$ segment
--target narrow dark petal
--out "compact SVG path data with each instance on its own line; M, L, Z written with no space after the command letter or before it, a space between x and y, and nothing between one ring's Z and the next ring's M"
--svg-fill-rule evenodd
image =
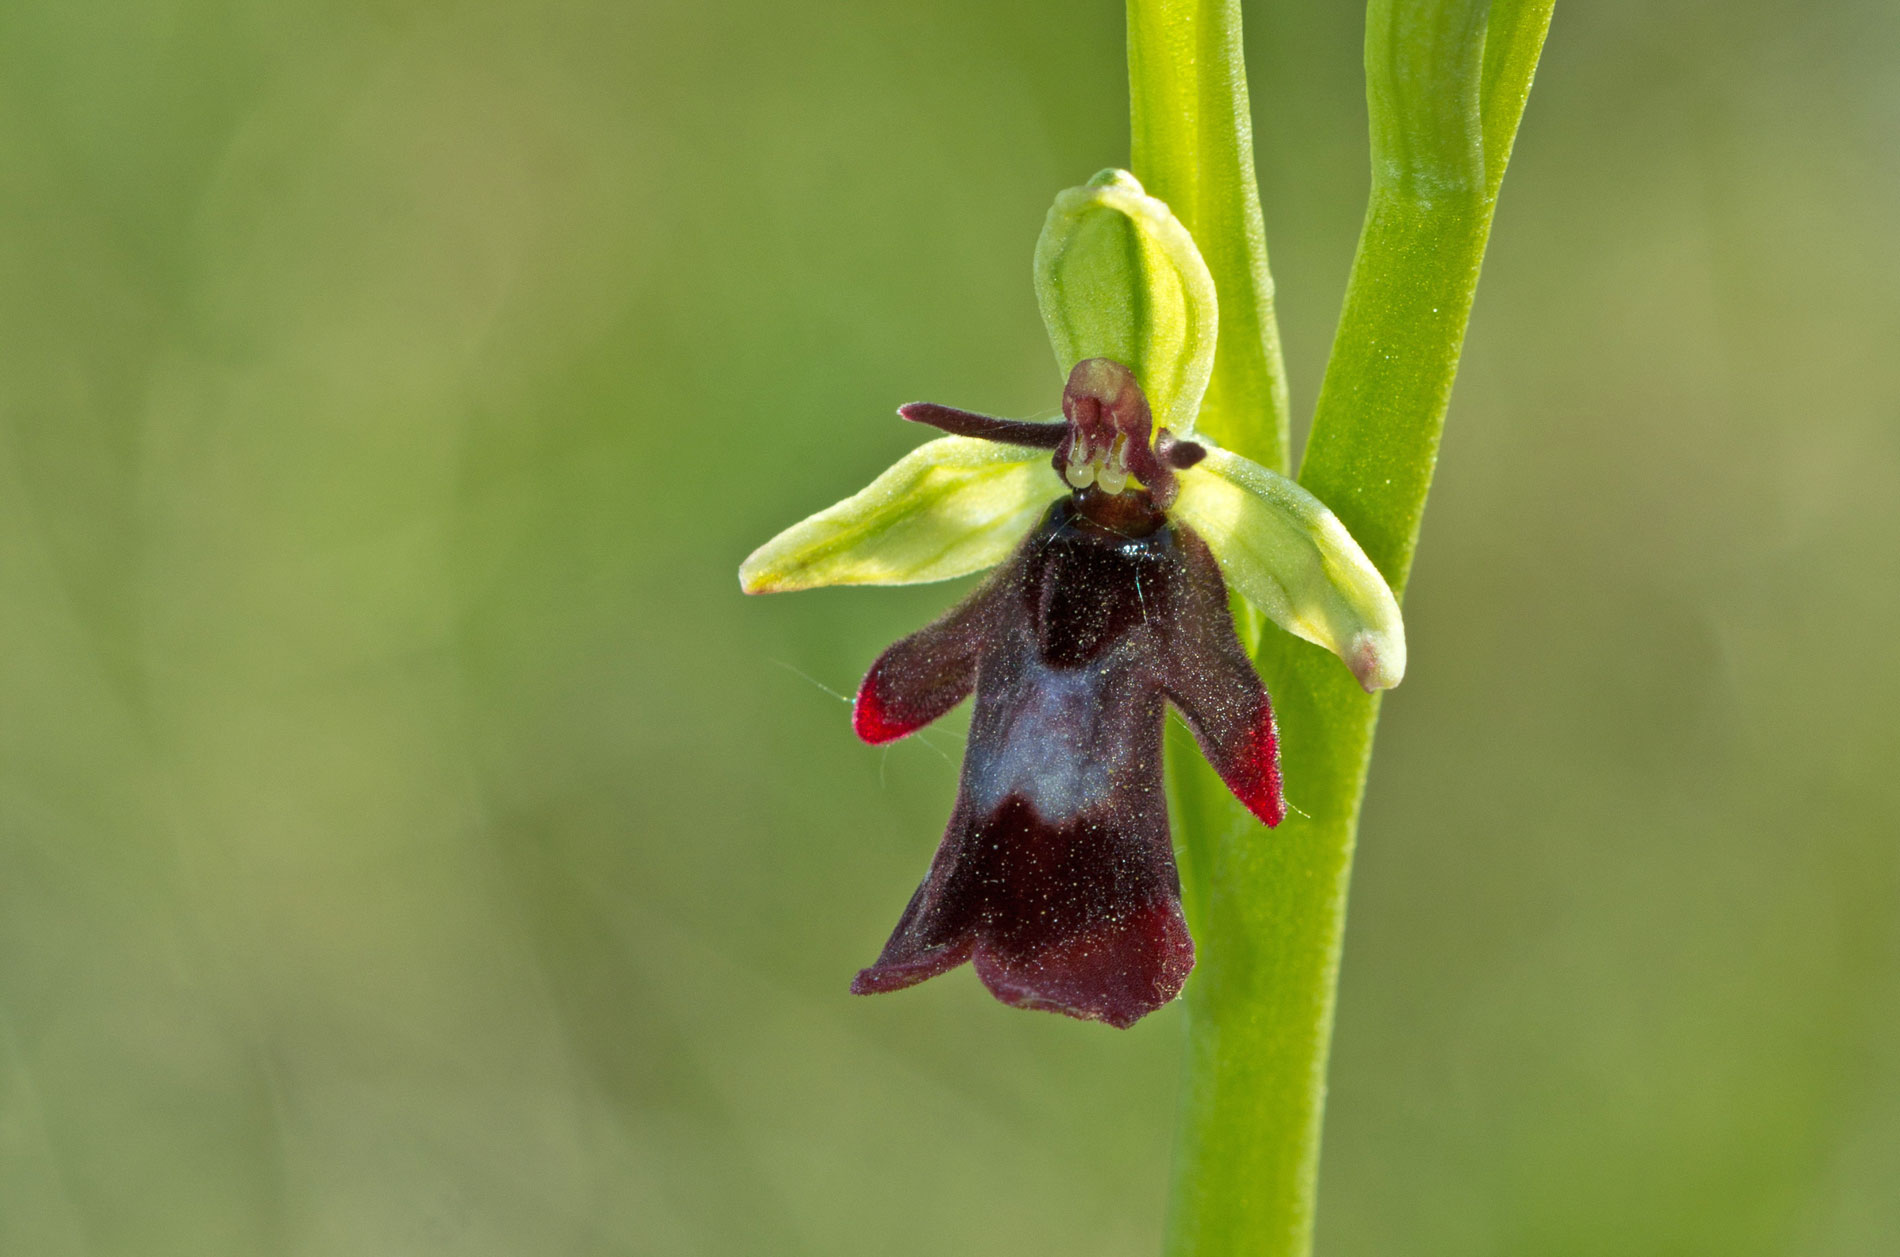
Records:
M1195 441L1178 438L1164 427L1157 432L1155 443L1155 453L1163 463L1176 470L1186 470L1195 466L1206 457L1206 448Z
M1225 586L1216 560L1200 538L1179 522L1171 524L1183 565L1182 596L1172 607L1164 628L1163 677L1169 699L1175 704L1209 761L1237 798L1267 826L1277 825L1285 814L1276 727L1268 695L1239 643L1231 619Z
M1145 443L1129 446L1127 452L1127 464L1134 476L1146 486L1155 505L1165 509L1173 503L1178 493L1176 478L1172 466L1166 461L1158 457L1155 451Z
M1064 421L1042 422L1004 419L920 401L899 407L898 412L903 419L939 428L952 434L1031 448L1053 450L1063 442L1069 427Z
M975 685L978 659L985 641L1000 616L1005 615L1018 579L1015 573L1020 561L1014 558L968 598L937 621L891 646L874 662L861 683L853 705L853 729L862 740L876 746L901 738L941 717L970 694Z

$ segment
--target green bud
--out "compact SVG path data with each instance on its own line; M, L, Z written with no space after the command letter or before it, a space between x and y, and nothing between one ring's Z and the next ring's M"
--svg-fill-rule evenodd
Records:
M1189 233L1163 202L1147 195L1132 174L1112 169L1056 196L1035 252L1035 279L1040 309L1064 376L1082 359L1107 358L1130 367L1149 401L1158 424L1181 436L1191 431L1212 371L1217 331L1217 301L1212 277Z

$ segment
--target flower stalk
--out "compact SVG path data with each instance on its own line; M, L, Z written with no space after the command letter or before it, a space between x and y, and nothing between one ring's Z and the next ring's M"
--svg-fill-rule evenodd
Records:
M1288 397L1254 159L1238 0L1128 0L1127 13L1131 106L1131 167L1150 194L1167 203L1198 244L1217 283L1221 315L1215 375L1201 407L1199 429L1229 449L1284 475L1291 470Z
M1170 787L1182 843L1184 900L1202 959L1188 990L1189 1038L1167 1245L1172 1257L1303 1257L1311 1252L1326 1077L1352 857L1379 704L1332 660L1285 634L1258 633L1253 654L1278 709L1291 814L1271 835L1250 824L1205 766L1170 745ZM1373 191L1298 481L1332 508L1397 594L1404 591L1496 199L1550 18L1551 0L1370 0L1366 44ZM1201 430L1268 467L1287 467L1286 400L1252 157L1238 0L1128 0L1134 172L1155 195L1171 204L1200 244L1218 291L1223 325Z

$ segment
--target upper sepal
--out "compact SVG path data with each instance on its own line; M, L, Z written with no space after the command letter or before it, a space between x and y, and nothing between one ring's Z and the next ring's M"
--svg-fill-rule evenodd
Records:
M945 580L992 566L1006 558L1063 488L1040 452L967 437L946 437L918 446L858 493L786 529L750 555L740 567L740 583L746 593L786 592L836 584L906 584Z
M1059 193L1048 215L1034 258L1038 302L1062 371L1067 374L1082 360L1105 357L1130 369L1145 391L1157 424L1183 436L1191 432L1212 371L1217 331L1217 303L1214 282L1192 238L1165 203L1146 194L1134 176L1123 170L1104 170L1086 185Z
M1179 494L1170 514L1188 525L1209 544L1230 584L1279 626L1338 655L1368 692L1397 686L1406 670L1406 645L1400 608L1386 581L1338 518L1325 505L1295 482L1231 452L1210 446L1202 462L1179 476Z

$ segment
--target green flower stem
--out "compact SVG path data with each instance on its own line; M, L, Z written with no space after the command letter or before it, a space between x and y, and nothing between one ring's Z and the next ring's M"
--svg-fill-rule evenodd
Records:
M1290 470L1287 388L1256 177L1238 0L1127 0L1127 14L1131 104L1131 168L1149 194L1165 201L1193 236L1217 282L1220 306L1216 372L1202 406L1198 430L1220 445L1286 475Z
M1268 628L1255 655L1278 708L1289 802L1298 810L1270 835L1251 822L1174 729L1171 782L1184 848L1184 889L1201 959L1188 991L1189 1043L1167 1250L1176 1257L1303 1257L1311 1251L1326 1073L1352 854L1379 706L1333 657ZM1345 523L1399 593L1410 567L1497 193L1550 18L1549 0L1371 0L1366 44L1373 178L1371 199L1300 477ZM1235 4L1130 0L1130 31L1137 174L1144 151L1201 151L1199 136L1247 126L1205 116L1246 100ZM1231 292L1272 292L1250 263L1265 250L1202 239L1200 222L1259 222L1250 170L1236 189L1224 164L1210 177L1173 176L1199 196L1193 229L1209 259L1225 319ZM1248 362L1229 373L1224 327L1213 382L1233 416L1261 415L1255 452L1283 441L1283 410ZM1181 90L1195 77L1228 86L1225 94ZM1224 213L1206 205L1216 186L1232 199ZM1193 67L1158 64L1171 57L1197 60ZM1166 181L1149 185L1168 200Z

